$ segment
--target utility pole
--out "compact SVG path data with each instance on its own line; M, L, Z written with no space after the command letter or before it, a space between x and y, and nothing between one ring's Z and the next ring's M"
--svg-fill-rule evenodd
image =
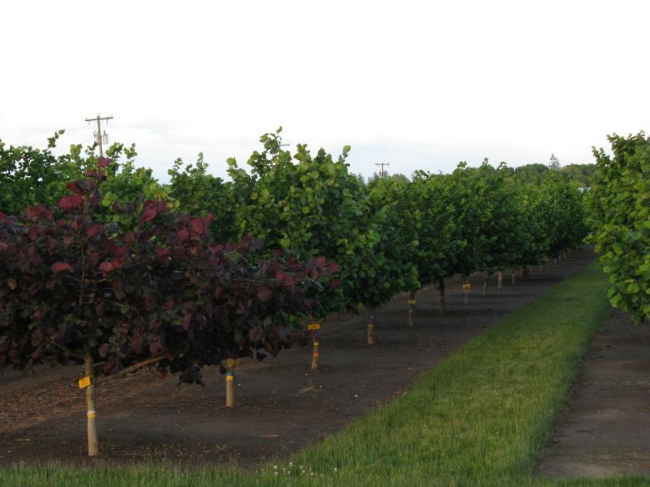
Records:
M94 134L95 140L99 145L100 157L104 157L103 148L103 144L108 142L108 138L105 130L102 135L101 121L105 121L108 122L108 120L113 119L113 116L106 117L102 117L98 114L96 118L88 118L84 120L90 123L96 121L97 125L97 130Z
M278 137L279 146L282 147L289 146L292 144L288 143L282 143L282 137L278 136L277 139Z
M386 178L388 175L387 170L384 169L384 166L388 166L391 164L389 163L385 163L381 162L383 163L377 163L374 165L382 167L379 174L380 178Z

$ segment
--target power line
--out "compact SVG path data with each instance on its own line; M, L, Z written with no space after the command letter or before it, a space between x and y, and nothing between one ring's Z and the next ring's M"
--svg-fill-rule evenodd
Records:
M380 178L384 178L388 177L388 173L387 170L384 169L384 166L388 166L391 164L389 163L385 163L381 162L383 163L377 163L374 165L382 167L381 168L379 175Z

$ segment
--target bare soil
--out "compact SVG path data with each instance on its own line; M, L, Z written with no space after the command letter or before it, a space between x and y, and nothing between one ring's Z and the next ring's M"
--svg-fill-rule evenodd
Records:
M284 457L341 429L353 420L408 389L413 380L453 353L466 342L500 321L503 317L532 300L542 292L580 269L595 256L586 248L540 270L536 268L526 280L519 275L515 285L504 275L503 290L497 291L496 275L491 278L487 295L482 292L483 276L473 276L469 301L466 305L459 278L447 281L447 311L440 314L437 289L429 286L418 293L412 328L408 327L408 295L399 296L377 313L375 325L376 345L366 345L368 314L335 316L324 322L320 335L321 369L311 371L311 348L294 348L262 362L244 360L236 372L236 408L225 408L225 380L214 367L204 370L205 387L181 384L173 375L163 380L155 371L141 371L122 379L98 386L99 432L102 457L91 461L86 456L84 392L77 387L80 367L63 367L42 370L30 375L8 370L0 378L0 466L18 462L33 464L54 461L79 465L103 463L122 464L154 459L190 463L235 461L243 466L255 466L272 457ZM608 406L601 415L637 404L636 417L624 416L634 431L636 419L645 419L648 430L648 370L633 364L627 338L609 338L610 348L603 344L601 353L610 356L616 370L604 364L595 372L606 384L619 385L618 393L610 393ZM604 439L600 451L612 458L626 450L621 443L630 437L629 431L613 425L609 433L619 432L618 442ZM574 428L573 437L593 438L595 427L591 423ZM639 380L645 380L645 388L624 386L638 372ZM650 452L650 433L645 440L639 436L639 451ZM586 400L602 391L597 387L593 392L575 393ZM648 342L647 337L631 339L633 343ZM579 384L595 381L582 375ZM646 393L635 397L634 391ZM621 327L637 331L642 328Z
M650 475L650 327L647 323L635 326L628 316L616 310L611 315L604 329L595 337L573 389L568 407L562 413L552 437L548 451L537 469L537 475L554 478L597 477L639 474Z

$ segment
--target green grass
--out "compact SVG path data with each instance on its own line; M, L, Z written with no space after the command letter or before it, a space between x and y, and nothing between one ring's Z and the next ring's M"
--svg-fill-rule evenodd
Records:
M468 343L455 354L418 380L407 393L353 424L343 432L293 457L292 462L270 463L256 473L204 467L186 471L169 465L143 465L119 468L77 469L70 467L12 467L0 471L0 485L15 486L179 486L265 486L298 485L348 486L536 486L597 487L650 485L650 478L635 477L561 482L534 478L532 473L535 462L541 455L555 416L565 402L569 388L594 333L603 324L608 312L606 293L607 281L594 262L577 275L551 289L486 333Z

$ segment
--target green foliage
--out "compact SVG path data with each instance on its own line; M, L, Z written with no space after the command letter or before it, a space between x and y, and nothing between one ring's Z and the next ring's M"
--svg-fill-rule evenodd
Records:
M643 132L626 138L615 135L609 137L613 152L613 157L605 153L603 149L594 150L598 168L589 197L590 214L592 230L590 238L596 245L604 271L609 275L611 286L609 295L612 305L630 313L637 322L650 318L650 213L650 139Z
M486 268L488 264L490 242L492 238L499 238L489 229L493 224L493 205L497 205L502 202L492 198L490 181L485 177L493 168L485 161L479 168L472 168L461 162L457 168L450 176L450 193L453 197L453 204L456 215L455 220L457 227L458 239L464 242L466 248L458 254L452 274L457 273L466 276L476 271Z
M488 164L487 159L478 169L462 168L467 173L462 180L463 189L457 187L456 191L462 191L467 197L463 201L460 221L464 230L467 234L467 240L475 262L468 262L466 267L458 270L467 275L472 271L483 271L490 273L511 267L519 261L521 252L530 236L526 227L526 216L521 210L521 194L507 167L504 163L495 168Z
M516 177L525 181L530 182L539 180L550 170L548 166L543 164L538 163L534 163L517 167L513 170Z
M517 211L522 218L524 227L519 234L520 240L513 266L520 266L541 265L550 254L550 239L547 233L547 222L544 216L545 212L544 208L547 203L546 193L541 183L541 179L535 182L529 182L515 177L516 186L514 190L517 194L518 207Z
M266 241L267 254L275 249L293 250L306 259L322 255L341 263L343 284L327 301L332 309L356 310L363 306L377 307L401 290L415 291L423 283L436 283L457 273L468 274L478 270L492 272L513 266L535 264L579 243L584 232L581 196L562 170L550 171L546 165L535 164L512 170L503 164L495 169L485 161L479 168L471 168L462 162L451 175L432 175L418 171L411 182L402 175L371 179L368 185L359 177L350 173L347 161L348 146L337 160L321 149L314 156L305 145L298 145L294 154L283 148L280 131L260 137L263 147L248 158L249 171L239 167L234 159L228 160L231 183L210 175L201 154L195 164L185 165L178 159L170 171L171 184L163 187L153 178L151 170L134 167L135 148L114 144L107 152L115 160L125 157L125 162L110 165L101 184L104 210L95 214L98 221L118 223L120 232L135 227L145 201L162 198L169 207L201 216L213 214L210 232L217 242L236 241L248 236ZM93 174L99 162L92 147L72 146L69 154L48 160L50 165L61 169L61 174ZM29 187L24 175L15 178Z
M589 188L593 177L597 169L596 164L569 164L560 168L559 172L572 181L574 181L578 184L580 188Z
M53 154L52 150L56 145L56 141L65 132L61 130L55 133L53 137L49 139L47 148L43 150L29 146L8 146L0 139L0 212L11 215L22 213L27 207L41 203L52 205L63 195L65 182L70 176L69 167Z
M177 203L182 211L198 215L212 214L214 218L211 228L212 235L215 240L221 242L232 241L236 235L236 210L237 204L234 185L208 173L208 164L204 162L203 155L199 153L199 157L195 165L185 165L181 159L176 160L172 169L167 172L171 177L169 189L169 198Z
M31 147L8 147L0 140L0 211L8 215L20 215L29 207L38 205L53 206L65 195L67 182L85 177L96 173L101 159L95 155L95 146L84 148L80 145L72 145L68 153L56 156L51 152L63 131L59 131L52 138L48 139L48 146L46 150L35 149ZM116 143L107 149L107 156L114 162L104 170L99 186L103 195L104 217L99 216L102 212L98 211L95 216L105 222L110 219L124 228L135 225L136 213L142 210L143 202L149 199L165 199L173 209L176 205L169 199L166 188L159 184L153 176L151 169L135 167L134 159L137 154L134 146L126 147L122 144ZM128 215L127 208L135 214ZM119 162L122 157L127 159L123 162ZM112 211L119 207L120 212Z
M403 176L399 177L379 178L371 181L368 186L368 200L371 212L374 216L374 222L378 227L382 237L376 250L377 255L381 255L388 265L385 277L390 283L390 292L395 293L401 291L415 291L421 287L418 275L418 252L420 248L419 238L422 225L422 214L415 191L415 184Z
M183 372L188 382L201 382L197 367L218 363L223 359L256 354L259 359L265 349L274 354L297 340L306 341L306 334L290 329L319 308L316 294L336 268L327 264L322 257L303 264L283 252L261 260L252 256L261 249L261 243L249 240L233 245L214 245L209 234L211 216L199 217L172 212L164 201L146 200L133 228L123 233L114 222L104 222L105 210L98 182L111 160L99 158L99 169L94 177L69 183L67 187L71 194L62 198L55 209L41 205L29 208L23 217L11 217L0 214L0 367L9 363L21 368L34 362L79 360L90 353L94 362L103 364L98 373L112 374L143 360L157 358L159 369Z
M540 264L548 257L557 257L561 252L580 246L587 233L583 197L577 183L562 175L560 171L549 170L534 178L522 178L515 175L516 186L512 189L518 194L515 210L521 215L522 231L518 234L521 239L518 247L519 251L514 264L523 266Z
M294 155L283 149L278 131L274 134L266 134L260 138L264 148L261 152L255 151L248 160L250 174L239 167L234 159L229 160L229 173L236 187L238 237L249 235L264 240L269 249L292 249L304 258L321 255L340 264L342 284L336 295L330 296L326 303L329 309L359 310L362 306L377 307L391 298L399 284L393 278L400 272L394 269L395 263L386 255L384 237L381 226L386 218L386 212L370 204L364 183L350 171L346 159L350 148L346 146L337 160L321 148L314 157L305 145L299 145Z
M450 277L455 273L461 253L466 249L467 243L461 234L458 219L462 196L454 191L450 176L432 175L423 171L418 171L414 174L410 195L417 227L417 236L419 244L415 250L414 261L418 270L418 275L422 285L438 283L440 279Z
M577 184L566 180L555 172L551 172L543 181L541 188L543 192L540 209L544 223L543 235L547 236L549 244L548 255L555 258L563 251L574 248L582 243L587 233L585 208L581 192L578 189Z

